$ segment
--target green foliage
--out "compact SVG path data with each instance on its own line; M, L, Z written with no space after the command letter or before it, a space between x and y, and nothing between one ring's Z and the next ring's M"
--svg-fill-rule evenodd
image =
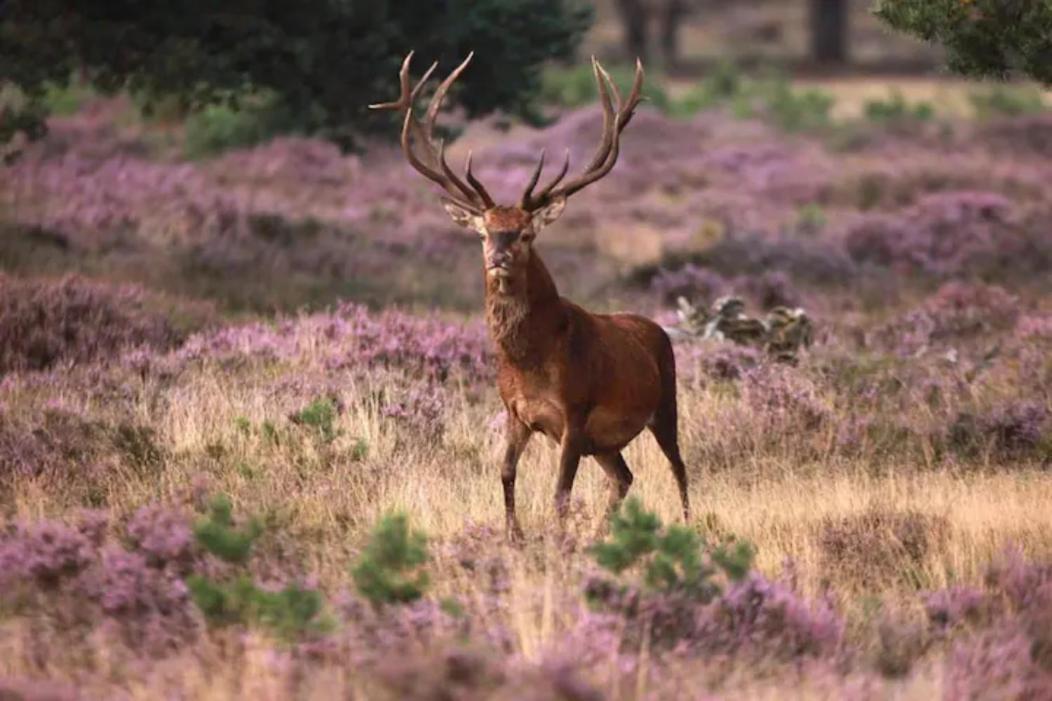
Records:
M578 0L377 0L369 3L328 0L245 0L234 7L200 0L175 0L165 3L138 3L89 0L72 4L61 0L7 0L0 15L0 74L24 94L26 103L0 121L6 138L17 129L36 134L42 129L47 90L68 85L75 71L102 92L127 90L152 104L169 97L187 111L220 104L234 109L260 95L274 96L274 108L291 116L298 131L322 135L348 146L364 129L390 129L386 119L368 113L366 104L395 95L399 62L410 49L416 49L419 70L437 58L447 70L473 49L477 58L449 99L473 117L499 109L528 116L540 85L541 65L552 59L568 60L594 15L590 6ZM259 127L231 126L229 118L212 115L211 120L228 119L223 129L242 138Z
M629 498L611 520L611 533L607 540L592 547L590 553L602 568L619 577L631 570L638 571L646 588L655 592L667 593L678 592L701 598L709 598L719 590L712 577L720 570L733 581L743 578L751 568L754 554L752 546L744 542L732 542L714 547L710 546L694 531L684 526L676 525L664 527L657 515L645 510L637 498Z
M279 134L297 132L297 118L271 100L261 100L252 105L243 104L238 108L222 105L211 105L190 115L185 122L185 133L184 152L187 157L193 159L207 157L230 149L248 147L264 142Z
M306 633L325 630L329 623L322 617L323 599L317 591L303 589L293 583L278 591L270 591L259 588L248 574L241 573L229 579L217 581L195 573L186 579L193 600L212 625L254 625L264 628L281 639L292 640ZM243 529L235 529L232 524L232 508L228 496L221 494L212 499L208 516L196 525L194 531L198 543L208 552L229 563L242 565L247 562L253 543L263 531L258 519L251 519Z
M339 433L335 427L335 422L337 415L337 408L335 402L328 398L319 398L295 414L290 418L294 423L310 427L316 431L318 435L324 442L329 443L336 439Z
M865 102L864 111L866 119L870 122L887 125L915 121L930 121L934 116L934 108L930 103L923 101L912 104L908 103L900 91L893 90L891 96L885 100L869 100Z
M969 97L978 118L984 119L1002 116L1017 116L1039 113L1047 109L1042 91L1033 87L1024 87L995 85L984 91L972 93Z
M211 502L208 515L195 524L194 531L195 537L204 549L223 560L232 563L243 563L247 560L254 542L262 532L262 526L257 520L253 519L240 529L233 526L232 507L229 497L219 493Z
M734 64L726 62L721 64L699 84L688 92L672 106L672 112L679 116L690 116L701 110L725 109L739 119L767 118L786 131L798 131L820 129L830 125L832 108L836 105L833 96L820 90L795 90L783 74L776 72L758 77L745 76Z
M407 517L403 514L391 514L381 519L364 550L353 567L351 573L359 593L375 605L402 603L414 601L423 595L429 583L428 574L421 568L428 560L426 537L423 533L410 530Z
M874 10L875 14L896 29L945 47L951 69L969 75L1000 78L1023 74L1046 84L1052 83L1052 4L1046 0L1007 2L1003 0L878 0Z
M187 585L195 602L210 623L218 626L239 624L256 625L265 629L284 640L293 640L307 633L321 631L328 627L328 623L322 615L323 600L319 592L290 585L276 592L262 590L245 574L225 582L217 582L198 575L193 575L187 579Z
M76 113L86 101L95 94L89 87L77 82L72 82L67 85L49 85L46 89L43 99L43 103L48 113L60 116L67 116Z
M591 65L584 64L568 68L560 67L552 67L544 72L539 97L543 103L572 108L596 104L598 99L598 90ZM643 95L650 104L664 112L673 110L673 104L665 89L661 78L648 74L644 82ZM634 67L626 66L615 66L607 69L615 83L624 95L629 91L634 77Z

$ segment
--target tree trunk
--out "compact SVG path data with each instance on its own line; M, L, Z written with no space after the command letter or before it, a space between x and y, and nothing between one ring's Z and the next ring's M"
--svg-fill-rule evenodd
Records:
M849 5L848 0L810 0L810 22L812 59L821 64L835 64L844 62L847 58L846 46Z
M666 68L674 68L678 63L679 56L678 31L680 22L685 16L687 12L686 0L665 0L661 7L660 28L660 43Z
M648 18L647 0L617 0L617 7L623 23L625 47L630 61L638 57L647 62L648 56L647 36Z

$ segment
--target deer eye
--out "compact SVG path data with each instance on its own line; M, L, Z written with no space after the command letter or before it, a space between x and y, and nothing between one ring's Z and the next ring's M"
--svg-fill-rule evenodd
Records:
M535 237L535 233L531 231L526 231L521 234L520 239L523 243L530 244Z

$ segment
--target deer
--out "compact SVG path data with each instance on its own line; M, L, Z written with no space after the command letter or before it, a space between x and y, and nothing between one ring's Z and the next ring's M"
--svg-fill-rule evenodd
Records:
M609 513L615 511L630 489L634 476L621 453L646 427L669 462L678 487L684 521L691 519L686 468L679 449L676 368L672 342L662 326L644 317L630 313L593 314L561 296L534 243L540 232L558 219L571 196L608 175L618 159L621 135L640 101L644 74L641 61L637 59L632 87L625 98L609 75L593 55L592 66L602 110L602 135L594 155L580 174L567 179L570 163L569 149L557 174L537 190L546 160L543 150L517 204L498 205L473 172L471 151L467 155L462 178L447 163L444 139L436 142L432 131L447 92L472 61L473 52L437 86L421 121L414 116L415 101L439 64L433 63L414 87L410 83L411 52L404 58L399 75L400 93L397 100L368 106L402 113L401 150L411 167L444 190L443 206L455 224L474 232L482 243L486 324L496 348L498 389L506 413L505 444L500 468L508 538L520 542L524 535L516 513L515 488L518 463L533 433L541 433L559 446L559 468L554 501L559 524L565 523L571 491L582 457L593 457L607 475L610 487Z

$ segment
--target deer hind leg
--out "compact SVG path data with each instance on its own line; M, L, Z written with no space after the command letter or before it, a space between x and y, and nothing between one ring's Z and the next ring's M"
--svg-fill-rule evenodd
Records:
M610 495L608 508L604 523L619 506L627 494L633 481L633 476L623 457L619 451L610 453L596 454L594 457L607 475L610 483Z
M678 444L677 414L674 393L670 400L659 409L649 429L657 441L659 446L669 462L679 490L682 506L684 521L689 523L690 517L690 510L686 470L686 466L681 456Z
M501 475L506 515L506 530L508 538L512 540L519 540L523 539L523 533L516 514L515 499L515 485L517 473L517 464L532 434L528 426L516 419L509 411L506 426L506 446L501 468Z
M555 496L555 504L557 515L561 525L565 520L568 510L571 492L583 451L584 437L583 429L579 425L568 422L560 446L560 464Z

